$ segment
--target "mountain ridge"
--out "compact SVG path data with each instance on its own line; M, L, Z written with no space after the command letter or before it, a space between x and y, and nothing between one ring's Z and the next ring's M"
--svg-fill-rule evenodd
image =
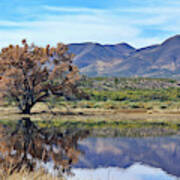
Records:
M88 42L84 43L78 43L68 44L69 52L75 54L74 60L74 64L78 66L81 73L90 76L107 76L130 77L147 77L180 78L180 35L176 35L167 39L160 44L156 44L149 46L137 49L125 42L116 44L104 44Z

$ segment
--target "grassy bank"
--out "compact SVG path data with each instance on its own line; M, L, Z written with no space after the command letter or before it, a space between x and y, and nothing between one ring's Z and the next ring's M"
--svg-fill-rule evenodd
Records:
M33 113L29 116L38 126L43 127L54 127L58 128L62 131L69 129L81 129L88 130L92 131L94 136L134 136L132 137L140 136L142 137L147 136L151 136L164 135L175 134L179 133L180 129L180 114L177 112L172 112L156 111L149 113L148 111L135 109L127 110L114 110L86 108L81 108L71 109L71 111L67 111L66 109L58 109L56 106L53 110L55 114L51 114L48 109L44 104L38 104L33 108ZM19 114L16 108L6 107L8 108L1 108L0 111L1 118L0 123L14 125L12 124L26 115Z
M90 99L88 100L79 100L67 101L61 97L48 99L47 104L39 103L32 109L31 119L38 122L43 127L48 126L52 126L68 128L70 127L75 128L83 128L87 129L96 128L104 128L133 129L140 129L143 131L144 126L150 129L154 127L160 128L171 129L174 131L179 131L180 123L180 93L179 82L175 80L165 79L130 78L132 79L124 78L89 78L83 80L79 86L85 92L89 95ZM18 120L25 115L19 113L18 109L14 106L14 102L6 101L0 108L0 112L1 122L7 123L7 120Z

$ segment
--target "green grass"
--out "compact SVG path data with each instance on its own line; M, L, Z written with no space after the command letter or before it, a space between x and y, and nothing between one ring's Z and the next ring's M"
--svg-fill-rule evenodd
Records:
M83 129L83 128L87 129L96 128L115 128L122 129L129 128L127 129L133 128L152 127L161 127L168 128L176 130L178 130L180 129L180 125L178 122L177 124L168 122L148 122L144 121L134 122L130 120L128 121L91 121L91 120L83 122L81 121L63 121L59 120L59 122L56 118L56 120L50 122L48 121L38 121L37 124L41 127L51 127L66 128L64 129L71 128L78 128Z
M133 90L125 89L117 91L99 91L91 89L85 89L85 91L91 98L91 100L100 101L105 101L109 100L116 101L120 101L139 102L158 101L180 101L180 88L169 88L167 89L153 89L155 90L149 89L137 89Z

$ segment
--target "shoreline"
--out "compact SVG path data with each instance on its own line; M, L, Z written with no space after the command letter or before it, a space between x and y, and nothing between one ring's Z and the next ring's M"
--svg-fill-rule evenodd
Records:
M118 109L120 110L85 109L78 109L78 108L67 111L58 109L54 109L55 116L47 111L41 111L41 109L34 109L31 115L20 114L17 108L9 107L0 107L0 124L13 124L19 120L23 117L30 117L39 127L44 128L55 127L62 131L69 129L75 129L90 130L93 136L101 136L103 137L108 136L117 137L115 136L138 137L151 137L160 136L173 135L180 134L180 112L176 111L153 111L149 112L142 109L136 110L126 110Z

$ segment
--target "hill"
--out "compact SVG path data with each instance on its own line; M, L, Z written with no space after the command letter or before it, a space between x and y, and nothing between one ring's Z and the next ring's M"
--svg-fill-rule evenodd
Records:
M161 44L157 45L154 45L140 49L136 49L126 43L124 43L113 45L103 45L96 43L89 43L69 44L69 51L75 54L74 62L80 69L81 73L85 74L89 76L110 76L133 77L139 77L137 76L146 77L163 77L180 78L180 34L170 38L165 41Z

